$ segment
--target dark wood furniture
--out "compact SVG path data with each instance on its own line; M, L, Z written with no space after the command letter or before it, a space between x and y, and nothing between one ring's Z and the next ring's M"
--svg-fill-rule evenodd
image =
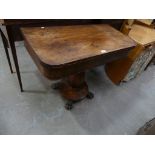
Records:
M8 62L10 69L11 73L13 73L12 65L11 62L8 50L8 43L6 38L2 30L0 28L0 33L2 40L4 48Z
M131 49L135 47L135 42L128 37L124 35L120 32L108 25L101 24L99 25L85 25L73 26L41 27L21 28L27 50L34 61L43 75L52 80L63 79L60 83L55 86L59 89L63 97L72 102L66 104L66 109L71 109L74 102L81 100L86 97L93 98L93 94L89 92L88 86L85 80L85 71L87 70L106 63L126 56Z
M20 27L26 26L24 27L33 26L56 26L69 25L94 24L109 24L117 29L120 29L121 25L122 25L123 21L122 19L112 20L114 19L94 19L96 20L90 19L65 19L67 20L61 19L54 19L56 20L50 19L3 19L5 20L0 20L0 24L1 22L6 28L8 40L9 44L11 48L11 53L12 51L13 58L15 65L16 70L21 92L23 91L23 87L21 79L20 71L18 63L18 59L15 46L15 41L19 41L24 39L23 38L20 31Z

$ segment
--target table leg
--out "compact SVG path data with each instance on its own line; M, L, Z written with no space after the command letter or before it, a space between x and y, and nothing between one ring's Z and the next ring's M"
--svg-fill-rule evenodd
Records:
M2 39L3 44L5 51L8 62L10 69L11 73L13 73L13 71L11 63L9 54L8 49L8 48L5 36L1 30L0 28L0 31Z
M21 78L19 67L17 55L15 45L13 36L11 26L9 25L7 25L6 28L8 36L11 49L13 57L13 58L15 65L16 70L19 83L21 91L22 92L23 92L23 88Z
M65 106L66 109L68 110L72 109L73 105L73 103L77 102L81 100L82 100L87 97L88 98L90 99L93 98L93 94L92 93L88 91L88 86L85 80L85 74L86 73L82 72L74 75L72 75L62 80L62 82L55 84L55 89L59 89L62 96L69 101Z

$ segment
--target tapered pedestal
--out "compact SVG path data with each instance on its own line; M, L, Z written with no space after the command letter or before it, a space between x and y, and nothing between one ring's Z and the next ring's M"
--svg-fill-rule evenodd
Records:
M82 72L74 75L72 75L64 79L59 83L57 83L52 87L55 89L59 89L60 92L63 97L69 101L66 105L65 107L69 110L73 108L72 107L73 103L80 101L85 98L88 97L86 98L92 99L94 97L92 93L89 92L87 82L86 84L85 78L85 74L86 73Z

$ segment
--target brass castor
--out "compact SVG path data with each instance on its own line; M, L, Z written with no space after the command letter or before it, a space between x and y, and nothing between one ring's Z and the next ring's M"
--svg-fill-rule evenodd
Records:
M92 92L88 92L87 96L85 96L89 99L93 99L94 98L94 94Z
M73 109L73 103L75 102L70 101L69 102L65 104L65 108L66 110L70 110Z
M51 88L52 86L52 89L56 90L60 89L61 85L61 83L56 83L52 84Z

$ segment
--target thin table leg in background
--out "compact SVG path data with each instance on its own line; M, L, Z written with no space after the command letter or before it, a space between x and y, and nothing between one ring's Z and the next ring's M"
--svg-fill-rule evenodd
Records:
M6 25L6 28L9 40L12 53L13 57L13 58L15 65L16 70L19 83L21 91L22 92L23 92L23 88L21 78L19 67L17 55L14 41L12 30L10 25Z
M0 32L2 39L3 44L5 51L6 55L10 69L11 73L13 73L13 71L11 63L9 54L8 49L8 48L5 36L1 30L0 28Z

